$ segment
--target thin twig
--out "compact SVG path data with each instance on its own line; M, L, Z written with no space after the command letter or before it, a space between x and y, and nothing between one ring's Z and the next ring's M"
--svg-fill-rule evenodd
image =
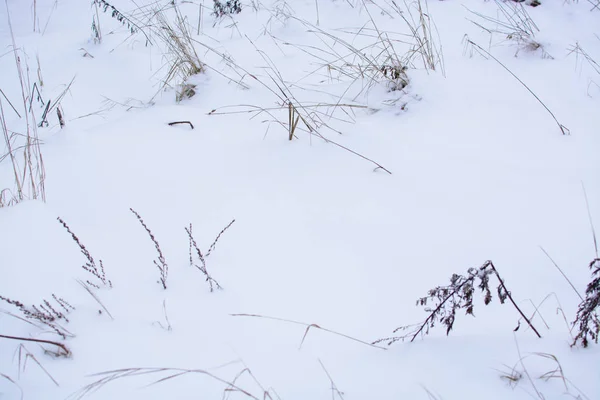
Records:
M559 271L561 274L569 284L576 293L582 302L584 300L581 294L580 293L571 281L566 275L564 272L552 258L543 247L540 246L540 248L553 264Z
M189 121L176 121L168 123L169 126L172 126L180 124L190 124L188 125L192 128L190 129L194 129L194 125Z
M513 305L536 334L540 339L542 337L541 336L537 330L533 325L531 322L525 315L515 302L510 293L506 287L503 280L500 276L498 272L492 262L490 261L488 265L491 267L499 281L507 296Z

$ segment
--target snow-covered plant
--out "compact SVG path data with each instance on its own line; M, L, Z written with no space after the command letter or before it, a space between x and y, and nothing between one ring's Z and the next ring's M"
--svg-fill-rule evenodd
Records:
M158 255L157 260L153 260L153 262L160 272L160 282L164 289L167 289L167 285L166 285L168 273L168 266L159 244L155 237L142 218L134 209L130 208L130 210L137 218L140 223L147 232L157 251Z
M76 235L72 232L70 228L65 221L58 217L57 219L63 226L71 236L73 240L79 247L82 253L88 261L81 267L86 271L93 275L103 286L112 288L112 283L106 276L102 260L99 260L99 267L96 263L94 259L90 253ZM91 286L96 288L100 288L99 284L87 280L86 283Z
M222 17L226 15L236 14L240 13L242 9L240 0L228 0L224 2L218 0L214 0L213 15L217 17Z
M572 346L576 346L579 341L583 347L588 347L590 340L598 344L600 333L600 318L597 311L600 307L600 258L596 258L590 263L589 267L592 271L592 279L587 286L586 291L586 297L579 305L576 318L572 325L577 326L578 332L574 339Z
M534 331L538 337L542 337L529 320L515 303L503 280L492 262L488 260L480 268L470 268L465 275L453 274L450 280L450 284L445 286L438 286L428 291L428 295L417 300L416 305L425 307L425 311L429 313L428 317L422 323L398 327L393 333L409 331L403 335L379 339L373 343L387 342L388 345L410 338L411 343L418 335L427 335L436 325L440 324L446 328L447 336L453 328L458 310L464 310L467 315L474 316L474 297L478 289L483 294L485 306L490 304L494 298L490 284L490 277L495 276L498 282L495 292L497 297L501 304L505 303L507 299L512 303L521 316Z

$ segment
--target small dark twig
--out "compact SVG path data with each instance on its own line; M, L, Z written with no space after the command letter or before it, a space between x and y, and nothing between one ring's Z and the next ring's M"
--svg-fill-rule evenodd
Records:
M176 121L172 122L169 122L168 125L170 126L174 126L180 124L189 124L189 125L191 129L195 129L193 124L189 121Z

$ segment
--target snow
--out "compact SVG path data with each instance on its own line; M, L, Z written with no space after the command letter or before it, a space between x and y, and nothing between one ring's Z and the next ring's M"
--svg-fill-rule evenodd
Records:
M90 35L95 6L77 0L6 0L0 9L0 87L22 115L24 114L7 13L22 62L29 66L29 89L36 81L39 58L44 100L55 99L74 80L62 103L67 125L61 130L54 112L47 127L38 128L46 173L46 202L31 200L0 209L0 295L31 306L60 296L75 307L64 327L75 336L66 339L22 321L18 308L0 301L0 321L0 335L60 341L72 352L68 358L46 354L53 346L0 338L0 399L77 399L81 389L103 377L97 373L128 368L166 368L200 370L152 384L177 372L161 371L113 380L83 399L247 398L216 377L262 399L266 390L273 399L525 399L600 398L600 347L571 347L571 327L580 299L541 249L547 251L582 294L590 279L589 262L596 257L584 189L595 224L600 217L599 141L600 76L586 60L568 52L576 43L600 63L599 11L587 2L550 2L525 8L540 30L534 37L553 58L521 49L501 36L489 34L469 21L477 18L468 10L501 19L496 2L477 0L428 2L442 47L445 72L426 70L418 57L406 72L410 83L403 91L389 91L385 81L355 80L325 66L343 64L331 53L349 54L349 50L323 33L342 39L381 62L371 18L394 39L410 40L408 28L386 1L298 0L242 3L243 12L216 21L206 0L198 36L198 1L175 1L187 18L199 57L210 68L188 81L196 85L196 96L176 103L176 89L161 90L167 58L159 41L147 46L145 38L100 11L103 42L95 44ZM532 321L543 337L539 340L522 320L510 304L475 302L475 319L459 310L453 331L446 337L444 327L436 326L427 337L396 343L385 350L361 343L392 336L394 328L423 321L428 315L414 302L435 286L448 284L450 276L481 265L491 259L520 307L530 316L540 306ZM345 103L363 107L312 109L332 114L318 134L377 162L387 170L299 128L293 141L288 141L288 107L280 107L277 72L299 105ZM95 279L80 267L87 261L57 218L62 218L105 270L114 287L90 288L113 317L77 282ZM194 236L203 253L232 219L205 263L208 271L224 289L211 292L202 272L189 264L189 242L185 229L192 222ZM116 0L110 3L140 25L157 23L144 17L172 1ZM465 47L465 35L497 58L523 81L571 132L564 136L550 114L516 79L492 59ZM166 291L160 286L154 244L129 208L139 213L158 241L169 268ZM25 126L0 94L8 129L23 133ZM7 158L0 163L0 189L15 189L12 167ZM542 379L558 365L543 354L556 356L565 378ZM514 370L523 374L513 386L503 377ZM272 109L269 113L249 113L243 104ZM33 111L39 123L44 108L33 99ZM400 57L410 46L394 42ZM173 121L190 121L195 129L185 125L168 126ZM21 342L32 357L19 356ZM39 23L33 32L34 3ZM252 314L281 320L232 314Z

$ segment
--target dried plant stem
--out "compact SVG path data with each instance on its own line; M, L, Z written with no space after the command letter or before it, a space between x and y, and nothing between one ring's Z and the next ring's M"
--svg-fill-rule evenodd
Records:
M511 293L506 287L503 280L500 276L493 263L489 260L489 266L494 272L506 294L508 298L511 302L515 308L520 313L522 317L528 324L539 338L541 338L541 336L537 330L531 322L518 306L512 297Z
M0 334L0 338L10 339L13 340L26 341L46 344L50 344L58 347L64 351L64 356L69 356L71 353L67 347L64 344L57 342L47 340L28 338L21 337L11 336Z
M91 376L101 377L96 381L84 387L72 395L67 399L81 399L87 395L100 389L105 385L113 381L129 377L157 374L166 373L170 374L150 383L150 385L158 384L174 378L189 374L198 374L207 376L227 386L231 390L233 389L242 394L254 400L264 400L264 398L260 398L247 391L234 383L221 378L205 370L199 369L165 368L126 368L96 373Z
M558 126L564 136L570 134L570 130L560 123L554 114L538 96L519 78L507 67L501 62L491 54L480 46L471 40L467 38L467 42L476 48L478 52L482 53L488 56L498 63L498 64L508 72L524 87L531 93L534 97L547 111L552 117Z
M460 292L463 287L467 284L470 283L474 280L475 276L474 275L466 280L460 285L451 293L431 312L427 318L421 325L411 338L410 342L413 342L416 338L429 324L436 316L443 307L446 302L452 298L453 298L455 293Z
M226 226L225 226L217 236L207 251L205 257L208 257L214 250L218 241L225 231L229 229L233 224L235 221L235 219L234 219Z
M142 218L134 209L130 208L130 210L137 218L140 223L148 234L151 240L154 244L156 250L158 254L158 263L156 260L152 260L160 272L160 282L164 289L167 289L167 286L168 266L159 244L155 237Z
M268 319L273 320L300 325L306 327L306 330L300 345L301 347L310 328L315 328L335 335L340 336L353 341L372 347L379 349L386 350L386 348L370 343L361 340L348 335L325 328L322 327L316 324L309 324L302 322L286 319L255 314L230 314L231 316L238 317L248 317Z

